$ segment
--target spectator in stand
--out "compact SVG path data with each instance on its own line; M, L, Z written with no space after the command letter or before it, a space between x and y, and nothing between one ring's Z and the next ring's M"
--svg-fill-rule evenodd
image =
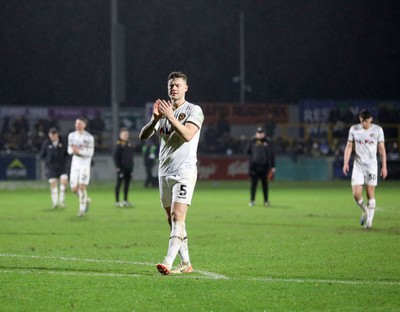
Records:
M54 128L58 130L56 131L60 131L60 128L58 120L54 117L53 116L49 118L46 123L46 128L43 129L45 133L49 133L47 132L52 128Z
M18 151L20 148L20 136L17 130L14 125L11 125L8 131L4 133L3 137L4 139L4 145L6 150L11 151Z
M217 121L216 129L219 137L225 137L230 136L231 131L231 127L230 124L226 118L225 113L224 115L221 111L219 114L219 118Z
M31 145L33 150L36 151L40 151L43 143L47 138L44 130L46 123L44 119L41 119L37 121L34 126L35 131L31 139Z
M10 130L10 122L11 120L9 116L5 116L3 120L2 128L1 133L2 135L6 133Z
M101 111L96 111L95 116L94 118L90 120L89 125L89 130L95 138L95 142L97 147L100 148L103 146L104 141L103 134L105 130L105 123L101 115Z
M275 122L273 113L269 112L267 116L267 119L265 123L265 131L268 137L266 138L271 141L274 140L276 128L276 122Z
M158 148L153 139L151 137L150 139L146 141L142 148L142 153L144 160L144 164L146 172L146 179L144 185L144 187L157 187L158 185L158 177L157 175L153 175L154 168L157 163L158 157Z
M387 150L387 156L388 160L399 160L400 158L400 156L398 144L397 142L393 142L389 144Z
M218 149L218 144L217 140L218 136L218 133L216 129L213 125L207 125L207 129L205 131L204 140L202 140L202 145L201 143L202 148L202 152L211 154L213 153L217 153Z
M25 116L17 116L12 123L11 126L15 128L16 132L19 133L23 132L28 133L29 131L29 124Z

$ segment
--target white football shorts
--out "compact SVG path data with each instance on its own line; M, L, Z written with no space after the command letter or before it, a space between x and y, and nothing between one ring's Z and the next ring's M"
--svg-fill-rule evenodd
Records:
M367 167L364 167L354 162L353 167L352 173L351 184L352 186L359 185L364 185L375 186L377 185L378 177L378 171L377 164L373 164Z
M197 174L187 174L185 175L181 175L163 176L159 177L161 206L164 208L167 207L171 207L172 202L185 203L183 204L191 205L191 203L197 179Z
M70 175L70 187L73 188L77 187L80 184L88 185L90 181L90 173L91 169L90 165L88 166L80 167L76 167L72 166L71 168Z

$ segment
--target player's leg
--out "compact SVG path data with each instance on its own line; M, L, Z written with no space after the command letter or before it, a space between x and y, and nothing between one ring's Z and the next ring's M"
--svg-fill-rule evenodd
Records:
M72 192L76 194L77 194L78 190L79 180L79 168L72 166L70 172L70 187Z
M88 212L91 201L91 197L88 197L87 186L89 185L90 179L90 173L91 169L90 164L88 165L80 168L79 181L78 193L79 199L79 216L82 216Z
M60 177L59 194L59 203L60 207L64 208L65 206L65 194L68 182L68 175L66 174L62 174Z
M159 272L166 275L171 274L171 269L173 265L175 259L181 247L183 240L185 236L185 217L187 208L187 204L177 203L173 203L171 209L171 220L172 218L170 237L168 247L167 255L164 260L162 266L157 266ZM181 219L176 219L179 217Z
M124 206L128 207L132 206L130 202L128 201L128 197L130 184L132 177L132 175L130 171L125 171L124 174Z
M372 224L375 212L376 205L375 194L375 186L373 185L367 185L366 188L368 200L367 212L368 210L367 218L365 226L367 228L372 228Z
M168 177L164 176L160 176L159 179L159 183L160 199L161 205L164 209L166 216L167 221L168 221L170 228L170 234L172 230L171 210L172 194L172 186L169 184ZM164 262L157 264L157 268L160 273L164 275L168 275L172 273L171 272L172 264L167 264L164 259Z
M180 206L184 208L184 215L182 210L176 209L172 209L171 216L172 214L172 223L175 219L180 220L184 223L182 224L183 232L182 234L183 238L178 253L181 261L177 269L172 271L172 273L189 273L193 271L189 255L188 241L188 237L186 229L186 222L185 224L187 210L191 203L197 179L197 175L192 175L180 181L181 185L176 188L177 191L174 194L174 202L180 201L187 206ZM179 208L179 206L176 207Z
M251 207L255 205L255 201L256 191L258 183L258 176L256 171L252 170L250 173L250 180L251 184L250 191L250 199L249 206Z
M355 162L354 164L352 174L351 183L352 187L353 197L358 207L362 210L362 214L360 220L360 225L364 225L366 221L368 212L363 197L363 186L365 182L365 176L363 171Z
M58 198L58 183L57 178L53 177L51 178L49 178L50 190L51 195L52 207L53 209L57 208Z
M87 185L83 184L79 184L78 190L79 206L79 211L78 216L82 216L86 214L88 210L88 205L90 204L90 200L88 199L87 192Z
M115 189L115 197L116 201L115 206L118 207L122 207L122 204L119 199L120 195L120 189L122 184L123 178L123 172L121 171L117 173L117 177Z
M267 170L262 170L264 171L260 172L260 177L262 185L263 194L264 198L264 206L269 206L268 182L267 175Z
M177 177L160 178L160 191L162 203L166 210L167 219L171 226L170 238L168 247L167 256L162 264L156 265L160 273L165 274L191 272L192 268L189 256L187 235L185 225L186 215L189 204L190 206L196 182L197 175L191 175L185 178ZM178 272L172 272L171 269L178 252L182 261L179 266ZM168 200L172 200L172 205L168 208ZM171 191L167 191L169 187ZM170 185L173 185L171 189Z
M373 165L375 166L371 166L370 170L366 175L366 189L368 201L367 212L367 218L365 226L365 228L371 228L375 212L376 205L375 194L375 189L377 185L378 174L378 170L377 165Z
M365 211L366 207L363 197L363 185L353 185L352 188L353 196L356 203L359 208L363 211Z

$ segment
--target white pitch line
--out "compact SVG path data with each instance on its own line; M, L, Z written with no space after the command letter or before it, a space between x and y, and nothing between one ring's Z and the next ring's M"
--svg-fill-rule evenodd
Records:
M291 279L267 277L261 278L242 278L228 277L217 273L198 270L193 271L202 275L202 276L186 274L182 275L175 275L176 277L181 276L187 278L219 279L230 280L234 280L255 281L273 283L313 283L336 284L363 285L373 284L374 285L387 285L400 286L400 281L388 281L366 280L335 280L313 279ZM28 270L26 269L15 269L11 270L7 269L0 269L0 273L39 274L64 275L83 276L94 276L117 277L140 277L145 276L140 274L114 273L94 272L70 271L66 272L62 271L44 271L37 269ZM150 266L155 265L152 263L117 260L86 259L62 257L48 256L19 255L13 254L0 254L0 257L13 257L37 259L55 259L67 261L79 261L88 262L107 263L130 264Z
M68 261L75 261L88 262L103 263L126 264L140 265L147 266L154 266L154 263L142 262L129 261L119 260L111 260L93 259L89 259L70 257L43 256L28 255L6 254L0 254L0 257L13 257L20 258L43 259L50 259ZM217 273L198 270L193 270L209 279L230 279L223 275ZM140 275L121 274L120 276L138 276Z
M302 283L316 283L316 284L320 283L329 284L340 284L361 285L366 285L370 284L377 285L399 285L400 287L400 281L387 281L365 280L334 280L312 279L293 279L275 278L271 278L265 277L267 278L249 278L248 280L258 281L271 282L279 282Z
M67 257L45 256L25 255L9 254L0 254L0 257L15 257L22 258L43 259L51 259L67 261L77 261L88 262L107 263L128 264L141 265L150 266L148 265L153 265L153 263L139 262L130 261L118 260L114 260L92 259L79 258L71 257Z
M29 270L25 269L19 270L20 269L16 269L12 270L0 270L0 273L11 273L16 274L14 273L23 274L38 274L43 275L47 274L52 275L62 275L83 276L88 276L92 277L95 276L116 277L141 277L144 275L138 274L132 274L112 273L90 272L75 272L67 271L69 272L57 271L51 271Z

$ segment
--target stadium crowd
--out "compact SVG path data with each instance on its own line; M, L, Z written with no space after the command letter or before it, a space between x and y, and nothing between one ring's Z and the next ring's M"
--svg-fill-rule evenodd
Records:
M333 108L330 112L327 122L313 123L304 123L304 127L299 130L304 136L300 137L283 136L280 130L281 125L276 124L272 114L269 114L267 119L263 125L256 125L263 127L269 140L272 144L277 155L290 155L294 157L302 155L318 157L329 156L342 157L346 144L349 125L355 121L355 115L348 109ZM57 128L62 136L66 136L72 129L60 129L59 121L54 118L45 119L41 118L30 124L25 116L6 116L1 120L0 145L0 152L6 153L15 152L38 153L43 143L47 138L49 128ZM199 154L238 155L243 154L249 138L245 135L232 135L232 127L222 114L215 125L205 125L204 132L200 140L199 149ZM377 116L373 121L384 127L388 160L399 160L399 138L398 127L393 127L400 118L400 110L391 110L384 106L379 109ZM112 145L105 140L106 127L103 119L99 113L94 118L90 120L88 130L94 135L97 151L107 153L111 151ZM138 139L134 146L135 153L140 153L142 149L142 144ZM392 125L387 127L384 125Z

